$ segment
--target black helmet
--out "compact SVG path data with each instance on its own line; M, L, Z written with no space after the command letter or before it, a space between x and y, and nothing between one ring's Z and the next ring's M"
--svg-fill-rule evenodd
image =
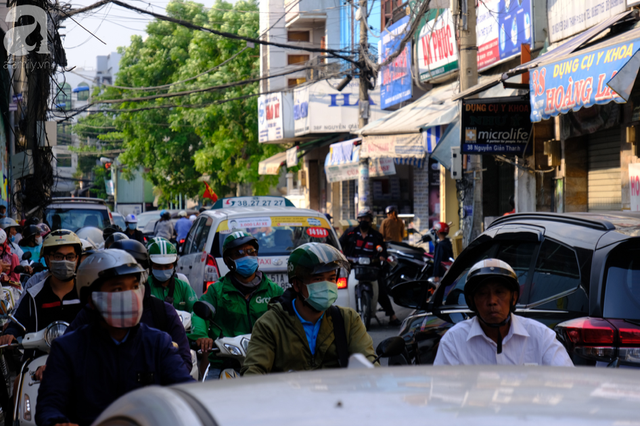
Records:
M110 245L109 249L120 249L125 251L132 255L141 266L146 269L150 268L149 255L147 249L142 243L136 240L130 239L119 239Z
M227 252L232 249L239 247L248 243L250 243L254 246L256 250L259 250L259 244L257 239L252 235L246 232L242 231L237 231L228 235L225 239L223 243L223 257L227 256Z
M397 207L394 205L388 205L385 210L385 214L387 214L387 215L393 212L398 212Z
M40 219L39 218L35 216L32 216L27 219L26 220L24 226L26 227L30 225L37 225L40 223Z
M122 240L129 240L129 237L125 234L121 232L114 232L116 233L112 233L105 241L104 245L105 249L109 249L114 242Z
M30 225L25 225L22 230L22 237L21 242L24 241L26 242L30 237L34 237L40 235L41 235L41 229L36 225L32 224Z
M121 233L125 232L117 225L113 224L108 226L103 230L103 238L105 242L111 235L117 232Z
M373 213L370 209L366 208L364 208L359 211L357 215L357 219L360 220L361 218L368 217L371 219L373 219Z
M471 310L477 313L477 307L475 306L474 297L476 292L482 283L488 278L497 278L507 285L509 289L517 294L516 300L518 300L520 291L517 275L510 265L505 262L498 259L485 259L475 264L469 271L466 278L464 292L467 305ZM515 310L515 303L511 308L512 312Z

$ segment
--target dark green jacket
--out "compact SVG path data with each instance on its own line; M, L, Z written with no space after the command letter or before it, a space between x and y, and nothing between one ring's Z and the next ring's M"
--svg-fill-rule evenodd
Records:
M292 306L292 291L287 291L283 297L271 301L269 305L269 311L256 322L248 348L248 353L241 371L243 375L267 374L273 372L303 371L339 367L338 358L333 327L333 322L330 315L325 314L322 318L319 333L317 338L315 356L311 353L304 329ZM344 320L349 355L362 352L372 363L376 357L373 347L373 342L356 311L350 308L339 307Z
M219 281L209 287L207 292L199 299L210 303L217 309L213 320L219 327L210 322L209 324L203 319L194 314L192 316L192 331L188 337L192 340L209 337L215 339L222 336L227 337L234 337L239 335L252 333L254 324L267 310L268 304L272 297L277 297L283 294L282 288L267 278L266 274L262 274L262 281L246 300L242 292L237 289L232 282L229 273ZM221 361L213 353L210 357L213 366L222 365Z

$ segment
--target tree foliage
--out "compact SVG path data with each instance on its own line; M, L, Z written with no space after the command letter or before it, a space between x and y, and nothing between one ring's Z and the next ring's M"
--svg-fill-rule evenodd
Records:
M201 93L163 100L159 99L143 102L125 102L116 106L124 111L116 114L114 122L125 151L119 158L122 163L131 167L143 166L148 179L162 191L164 200L181 193L191 197L204 193L204 185L197 180L203 175L209 175L212 188L220 195L231 193L237 184L252 183L255 194L265 194L278 178L258 176L258 162L280 151L280 146L258 144L257 111L257 96L223 103L219 101L258 93L258 85L254 83L219 91ZM195 31L176 24L155 20L147 26L147 37L133 36L130 45L124 49L115 85L136 88L165 85L191 78L223 63L245 47L245 43L202 32ZM191 1L173 0L166 8L167 15L208 27L257 38L259 25L257 0L238 1L235 5L219 0L210 9ZM257 77L259 73L259 48L253 47L245 50L226 64L193 80L153 90L129 90L116 87L107 87L100 96L104 99L122 99L203 88ZM135 112L124 112L129 109L167 105L179 104L181 107L152 109ZM191 108L181 106L202 104L209 106Z

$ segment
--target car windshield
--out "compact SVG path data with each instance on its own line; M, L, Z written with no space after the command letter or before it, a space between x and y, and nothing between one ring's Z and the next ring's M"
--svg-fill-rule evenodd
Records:
M126 228L126 224L123 216L117 215L113 215L113 219L114 223L122 229L124 230Z
M67 229L75 232L81 228L86 227L95 227L103 229L111 224L107 209L82 209L74 208L70 209L64 208L50 208L45 211L45 221L52 230L61 229Z
M315 227L293 226L269 226L257 228L235 228L234 231L244 231L248 232L256 237L259 243L259 256L278 256L276 255L288 256L296 247L309 242L314 242L327 243L334 247L339 248L337 241L333 234L324 228ZM217 251L217 257L221 256L224 239L229 232L218 232L214 241L214 247Z
M603 316L609 318L621 318L635 320L640 320L640 250L617 250L611 252L607 265L605 286L604 305Z
M157 212L153 212L143 213L137 216L138 222L137 228L140 229L144 229L148 222L152 220L157 219L160 217L159 212L155 211Z

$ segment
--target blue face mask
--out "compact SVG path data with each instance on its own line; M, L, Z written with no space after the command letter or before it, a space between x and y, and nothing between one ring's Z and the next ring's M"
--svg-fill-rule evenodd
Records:
M255 256L246 256L235 261L236 268L235 271L243 277L247 278L251 276L255 273L258 268L258 258Z
M153 276L160 282L163 283L169 280L173 274L174 272L174 268L173 268L166 270L159 270L154 268L152 271Z
M137 224L135 223L130 223L127 225L128 229L133 230L137 229Z
M306 300L313 308L320 312L326 311L337 300L338 294L337 284L329 281L322 281L306 285L310 296Z
M15 235L13 235L8 239L12 242L15 242Z

